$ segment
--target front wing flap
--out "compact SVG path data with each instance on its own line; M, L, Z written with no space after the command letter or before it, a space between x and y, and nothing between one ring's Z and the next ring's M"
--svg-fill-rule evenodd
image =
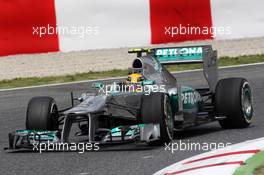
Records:
M27 130L17 130L14 132L9 133L9 147L5 149L13 149L28 148L32 148L34 143L45 143L49 141L55 143L60 142L60 135L59 131L45 131Z

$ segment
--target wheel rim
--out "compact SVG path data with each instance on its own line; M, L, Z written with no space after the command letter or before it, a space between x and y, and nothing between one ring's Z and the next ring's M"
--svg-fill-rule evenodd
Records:
M173 138L174 126L173 128L174 123L172 113L170 104L168 96L166 95L164 99L164 110L165 118L166 130L171 141Z
M56 105L53 103L51 107L51 111L50 112L52 117L55 117L56 116L58 111Z
M57 106L53 103L52 103L50 112L51 122L52 120L51 126L52 130L56 130L57 128L58 123L57 123L56 119L57 121L57 117L58 111Z
M247 82L243 85L242 92L241 102L242 104L242 108L244 115L245 118L247 122L250 122L252 118L253 109L252 104L252 97L251 90L248 83Z

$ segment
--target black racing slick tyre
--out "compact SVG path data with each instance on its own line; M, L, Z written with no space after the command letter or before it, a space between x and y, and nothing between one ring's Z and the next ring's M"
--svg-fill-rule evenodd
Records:
M252 94L250 86L247 80L243 78L226 78L228 79L223 79L219 81L216 87L215 101L216 103L216 112L218 116L225 116L226 118L222 120L219 120L219 124L220 124L222 128L228 129L235 128L245 128L249 126L251 122L253 115Z
M158 140L147 142L151 146L161 146L165 144L166 143L170 143L173 138L174 126L174 122L172 114L171 106L169 96L163 93L158 92L156 93L152 93L149 95L144 95L142 101L141 109L142 123L145 124L152 123L161 125L160 126L160 139Z
M53 131L58 130L59 126L58 118L59 114L58 113L58 109L54 99L50 97L42 96L40 97L35 97L30 100L28 104L26 119L26 128L29 130L46 130Z

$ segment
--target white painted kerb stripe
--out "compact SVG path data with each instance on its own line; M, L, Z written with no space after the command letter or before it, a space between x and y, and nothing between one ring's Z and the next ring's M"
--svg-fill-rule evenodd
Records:
M149 7L149 1L145 0L135 0L131 1L117 0L111 0L107 1L103 0L78 0L78 2L75 0L56 0L56 14L58 26L83 26L98 27L98 35L89 35L82 38L74 35L59 35L60 50L64 51L83 50L101 48L110 48L125 47L136 46L149 45L150 41L150 30Z
M215 39L225 39L238 38L253 37L264 36L264 17L263 13L264 1L262 0L255 0L251 1L247 0L211 0L211 9L213 26L218 28L223 27L225 28L230 27L231 33L230 35L218 35Z

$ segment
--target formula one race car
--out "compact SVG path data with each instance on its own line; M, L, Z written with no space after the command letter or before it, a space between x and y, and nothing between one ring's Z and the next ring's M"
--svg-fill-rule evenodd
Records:
M87 142L92 143L97 142L101 144L105 143L142 141L152 145L162 145L169 142L173 139L174 131L180 131L189 127L215 121L219 122L222 128L244 128L250 125L253 116L252 95L250 86L247 80L243 78L229 78L218 80L217 57L217 52L208 45L197 46L143 49L135 49L129 50L129 53L136 53L137 55L132 64L131 72L126 80L106 84L99 82L93 84L96 91L94 94L86 93L81 94L79 98L71 98L72 102L78 100L78 104L63 110L58 110L56 103L53 98L44 96L35 97L30 100L28 106L26 120L26 130L19 130L9 134L9 149L32 147L33 142L53 142L68 143L73 124L78 123L78 129L74 136L84 136ZM203 70L205 78L208 83L208 88L194 88L186 86L181 86L177 83L177 79L168 71L165 65L170 64L187 64L192 63L203 64Z

